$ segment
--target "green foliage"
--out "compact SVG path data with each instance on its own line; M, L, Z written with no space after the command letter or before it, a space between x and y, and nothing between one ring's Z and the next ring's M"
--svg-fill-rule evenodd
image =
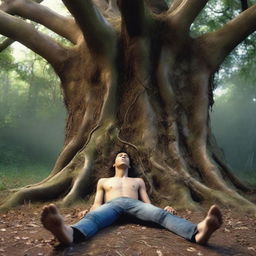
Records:
M241 5L240 1L227 0L223 1L213 0L209 1L204 9L194 22L191 27L191 36L196 37L209 32L214 31L220 28L232 19L238 15L241 11ZM252 77L248 79L256 79L254 72L250 73L246 71L253 65L255 66L256 52L255 44L256 38L256 33L253 33L242 43L237 46L233 51L226 59L220 68L220 72L216 76L216 85L222 80L228 78L236 72L240 73L240 75L244 75L248 78L248 75ZM249 1L249 6L256 3L256 0L251 0L253 1Z
M11 48L9 48L5 50L0 54L0 65L1 69L0 70L0 74L7 71L7 72L13 69L15 69L16 65L14 63L14 57L13 57Z
M46 176L45 171L49 173L60 150L64 139L64 126L65 112L59 85L59 81L52 69L43 59L31 52L27 51L22 55L22 50L18 51L19 59L12 57L18 53L16 49L13 53L11 48L0 54L2 62L0 62L1 67L0 78L2 82L0 86L0 174L1 181L0 188L8 187L8 181L17 176L15 184L19 184L19 180L24 180L22 174L27 175L27 183L29 183L29 170L31 171L30 176L37 176L37 172L42 168L41 175ZM4 179L6 181L4 186L3 184Z
M217 89L217 93L224 93L216 98L216 103L213 109L212 118L212 126L218 142L224 150L227 161L238 176L244 180L252 184L256 184L256 136L255 132L256 122L256 88L253 81L250 81L239 74L238 74L222 82L222 89Z
M33 164L29 163L28 165L23 165L18 167L14 166L12 166L0 165L0 191L3 190L24 186L28 184L33 184L42 180L48 176L50 166L39 164L41 163Z

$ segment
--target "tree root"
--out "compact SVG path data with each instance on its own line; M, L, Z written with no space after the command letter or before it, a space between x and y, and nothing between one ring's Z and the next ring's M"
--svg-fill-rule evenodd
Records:
M254 193L256 192L256 188L253 188L249 186L251 185L246 185L241 182L230 170L230 169L227 165L217 154L213 153L212 156L213 158L216 162L221 168L220 169L224 177L226 176L231 182L234 186L244 192L249 193Z
M0 210L8 210L9 208L17 206L27 202L32 202L52 200L57 198L59 197L68 190L71 185L72 179L72 174L70 174L67 170L66 173L61 173L61 175L56 175L46 182L46 183L38 185L39 186L28 188L24 188L22 189L10 196L11 197L0 206Z

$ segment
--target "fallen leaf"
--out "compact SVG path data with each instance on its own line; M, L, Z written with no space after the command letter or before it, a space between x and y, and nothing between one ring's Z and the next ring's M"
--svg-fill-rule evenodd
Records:
M44 240L44 243L49 243L53 240L51 239L47 240Z
M249 228L244 226L242 227L237 227L234 229L238 230L236 229L241 230L248 230Z
M5 232L6 230L7 229L4 228L0 229L0 231Z
M163 256L163 254L160 250L156 250L157 255L159 256Z
M29 231L30 234L37 233L39 232L35 230L32 231Z
M191 252L195 252L197 250L193 247L189 247L188 246L187 251Z
M41 227L39 225L32 223L27 224L28 227Z

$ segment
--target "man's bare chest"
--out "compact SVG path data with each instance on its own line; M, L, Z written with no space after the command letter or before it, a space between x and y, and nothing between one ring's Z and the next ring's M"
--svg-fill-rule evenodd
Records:
M104 190L107 191L135 191L137 192L139 188L139 186L136 182L126 181L127 180L122 181L110 180L104 184Z

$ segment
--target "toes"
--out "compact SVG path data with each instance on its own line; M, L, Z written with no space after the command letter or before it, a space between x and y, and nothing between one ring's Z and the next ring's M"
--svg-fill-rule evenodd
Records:
M208 215L215 215L216 211L218 208L216 205L212 205L209 210L208 213Z
M49 212L52 214L58 214L58 210L56 206L54 204L50 204L49 207Z
M49 213L49 207L48 206L44 206L41 214L41 218L45 218Z
M218 206L214 205L212 206L211 207L208 213L208 215L210 215L215 216L218 220L221 226L222 222L222 214Z

